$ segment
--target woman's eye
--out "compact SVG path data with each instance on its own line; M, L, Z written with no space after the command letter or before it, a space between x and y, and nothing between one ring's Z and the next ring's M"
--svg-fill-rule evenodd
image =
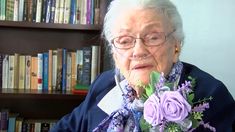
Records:
M132 42L132 38L130 37L123 37L119 39L118 42L119 43L125 45L126 44L130 44Z

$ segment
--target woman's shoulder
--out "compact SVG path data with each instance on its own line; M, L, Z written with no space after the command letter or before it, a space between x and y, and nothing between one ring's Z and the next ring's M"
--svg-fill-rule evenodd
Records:
M201 85L207 86L211 86L224 85L221 81L217 79L208 73L202 70L196 66L188 63L183 62L182 80L183 82L183 80L187 80L187 79L189 76L197 80L196 81L196 82Z
M218 94L222 95L223 94L229 96L227 97L232 97L228 90L224 84L224 83L214 77L208 73L191 64L185 63L183 63L184 67L182 73L180 83L183 83L189 76L195 79L196 81L196 85L194 89L196 94L198 94L197 98L198 97L207 97L213 95L213 94L218 96Z
M106 93L112 89L115 85L115 78L114 80L115 71L113 70L109 70L107 71L106 71L98 75L91 85L90 88L90 92L92 92L92 93L97 95L101 93Z

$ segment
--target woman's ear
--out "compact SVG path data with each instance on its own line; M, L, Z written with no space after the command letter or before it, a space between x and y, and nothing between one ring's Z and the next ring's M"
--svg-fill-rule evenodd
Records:
M174 60L173 60L175 64L179 59L179 57L181 50L181 42L180 41L176 41L174 55Z

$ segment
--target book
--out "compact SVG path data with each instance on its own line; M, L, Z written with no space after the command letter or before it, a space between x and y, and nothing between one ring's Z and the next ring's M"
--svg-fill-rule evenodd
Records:
M31 65L31 80L30 78L31 82L31 89L37 89L38 87L38 75L37 77L38 71L38 57L32 57L31 60L32 58Z
M90 47L83 47L83 60L82 75L82 83L80 84L84 85L88 85L86 86L90 85L91 75L91 64L92 48Z
M9 55L5 55L3 61L3 66L2 81L2 88L8 88L9 86L8 87L9 73Z
M42 53L38 53L38 66L37 75L38 81L38 85L37 89L40 90L42 90L43 86L43 54Z
M57 78L57 50L53 50L52 53L52 90L55 90L56 88L56 84L57 80L56 82Z
M100 66L99 68L100 63L99 65L100 53L100 46L92 45L91 48L92 46L92 51L91 66L91 82L89 83L91 83L95 80L96 76L99 74L99 70Z
M42 81L43 83L42 88L43 86L42 90L48 91L48 68L49 58L49 54L50 53L46 52L44 53L43 54L43 78L42 76L43 81Z
M19 85L19 55L20 54L16 53L14 55L14 83L13 87L14 89L18 89Z
M73 52L71 54L71 88L74 88L76 85L77 72L76 59L76 54L77 53Z
M8 80L8 88L9 88L13 89L14 87L14 75L15 77L14 72L15 74L14 69L15 69L14 66L14 55L10 55L9 58L9 67L8 71L9 75Z
M2 89L3 85L2 86L3 78L3 71L4 67L3 69L3 63L5 56L4 54L0 54L0 86Z
M19 0L18 11L18 21L23 21L24 7L24 3L26 2L23 2L27 0Z
M0 131L6 131L8 127L8 120L9 110L7 109L3 109L1 110L0 119Z
M53 65L53 50L49 50L48 55L49 59L48 57L48 90L52 90L52 78L53 78L52 74L53 70L52 71Z
M28 54L25 58L25 89L30 89L31 87L31 67L32 63L31 65L32 61L30 54L29 56Z
M6 16L6 0L0 0L0 4L1 2L0 7L1 5L0 10L0 20L5 20Z
M72 72L71 74L72 70L72 52L68 52L67 55L67 64L66 79L66 91L70 91L71 89L71 84L72 76L71 78Z
M75 70L77 76L76 77L76 84L82 84L83 70L83 55L84 51L82 50L77 50L76 53L76 70L75 68L76 72Z
M62 91L62 66L63 68L62 63L62 59L63 53L62 49L57 49L57 67L56 82L56 89L54 90L61 91Z
M25 72L26 74L25 69L26 69L25 64L26 64L25 61L25 56L24 55L20 55L19 58L19 87L18 85L19 89L24 89L25 87Z
M16 118L20 115L17 113L9 113L8 122L8 132L15 132L16 122Z
M41 22L42 8L42 0L37 0L36 9L36 21L34 22L39 22L37 23Z
M67 49L62 49L62 91L66 91L66 84L67 70Z

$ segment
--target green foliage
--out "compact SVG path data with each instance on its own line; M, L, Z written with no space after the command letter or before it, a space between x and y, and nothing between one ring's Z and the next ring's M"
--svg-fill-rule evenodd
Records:
M155 71L153 71L152 73L151 71L150 78L150 84L146 85L144 85L140 82L137 83L137 86L143 87L145 91L143 92L142 97L143 100L146 101L148 97L152 95L155 91L155 86L159 81L160 77L160 73L159 73Z
M153 89L155 89L155 85L159 82L160 77L160 73L159 73L155 71L153 71L152 73L151 71L150 78L150 87Z
M193 118L197 120L202 120L203 114L202 112L193 112L192 115L193 113Z
M191 82L192 87L193 89L196 85L196 79L190 76L188 76L188 78Z
M175 123L171 122L172 123L168 123L166 127L166 131L169 132L181 132L182 131L180 127L178 127L180 126Z
M190 119L192 122L192 128L197 128L199 125L199 121L195 119L194 118L192 114L190 115Z
M190 93L187 97L187 100L192 107L193 104L193 100L195 96L195 94L194 93Z
M145 118L144 120L143 115L140 120L140 127L143 132L149 132L149 128L151 128L151 125L145 121Z

